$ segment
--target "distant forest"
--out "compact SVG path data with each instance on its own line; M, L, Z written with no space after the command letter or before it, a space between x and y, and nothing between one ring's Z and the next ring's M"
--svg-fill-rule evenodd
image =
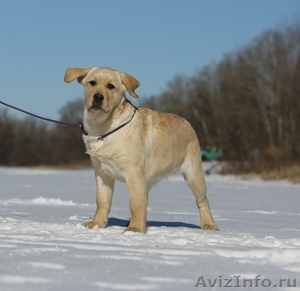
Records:
M82 133L80 129L61 125L56 125L30 117L26 117L21 120L15 118L9 115L6 108L0 111L0 165L15 166L57 165L64 165L72 163L81 163L89 158L85 153L85 149L82 138ZM60 116L59 120L70 123L78 123L82 122L83 112L83 100L78 99L66 104L59 112Z
M164 91L143 101L143 106L158 110L176 113L186 118L194 127L198 135L202 147L215 148L223 153L223 159L229 161L238 161L249 167L278 167L299 163L300 159L300 22L278 29L271 29L262 33L247 46L231 53L226 54L220 62L205 67L191 77L176 76L173 80L168 83Z
M300 23L295 23L281 28L265 31L248 45L236 51L226 54L220 62L209 65L203 68L192 77L176 76L167 84L165 89L158 95L142 98L140 105L161 111L175 113L187 119L195 129L202 147L215 149L221 152L223 160L244 162L248 165L269 165L278 167L285 165L300 162ZM88 159L83 144L80 130L59 125L55 126L32 118L17 119L9 115L6 109L0 107L0 165L20 165L24 166L35 165L55 165L79 162ZM76 100L65 105L60 111L60 120L73 123L81 122L82 116L83 100Z

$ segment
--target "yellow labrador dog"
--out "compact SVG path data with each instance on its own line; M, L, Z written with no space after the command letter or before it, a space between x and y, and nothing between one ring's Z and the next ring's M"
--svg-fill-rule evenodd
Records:
M94 67L88 69L76 68L67 69L64 80L68 83L76 80L84 86L85 97L84 116L84 126L88 135L84 136L85 145L95 170L97 187L97 208L93 219L84 225L88 228L100 227L104 228L107 223L112 201L115 179L126 183L128 187L131 217L128 227L125 231L146 233L146 224L148 193L156 181L178 170L182 172L185 180L194 194L202 223L201 228L205 230L219 230L212 217L206 193L206 187L202 167L199 142L195 133L190 124L184 119L176 115L158 112L143 108L138 108L132 105L125 95L126 90L133 98L139 98L135 91L140 84L135 78L123 72L108 68Z

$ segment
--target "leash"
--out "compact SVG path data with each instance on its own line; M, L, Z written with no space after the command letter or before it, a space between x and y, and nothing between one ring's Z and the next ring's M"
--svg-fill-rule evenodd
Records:
M69 123L64 122L51 119L37 115L19 108L6 103L0 100L0 104L4 105L5 106L21 112L33 117L46 121L61 125L72 127L79 127L84 134L84 135L88 135L84 128L84 124L82 123L77 124ZM103 139L108 136L114 133L125 126L126 125L132 120L135 115L137 110L139 110L139 108L135 106L128 100L125 101L129 102L134 108L134 112L130 120L114 129L99 137L97 138L99 139Z
M84 134L87 135L89 134L85 131L83 123L76 124L59 121L51 119L37 115L19 108L11 105L4 102L0 101L0 105L1 104L5 106L21 112L33 117L46 121L58 124L71 127L79 127Z

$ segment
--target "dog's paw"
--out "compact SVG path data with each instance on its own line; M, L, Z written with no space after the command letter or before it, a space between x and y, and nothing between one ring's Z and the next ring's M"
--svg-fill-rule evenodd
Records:
M140 233L144 233L146 232L145 228L134 227L130 227L130 226L126 228L123 233L131 231L132 232Z
M89 221L83 224L86 228L92 229L97 228L104 228L105 226L105 224L102 224L95 221Z
M214 224L210 225L211 224L206 224L202 225L201 229L204 230L218 231L220 230L218 226Z

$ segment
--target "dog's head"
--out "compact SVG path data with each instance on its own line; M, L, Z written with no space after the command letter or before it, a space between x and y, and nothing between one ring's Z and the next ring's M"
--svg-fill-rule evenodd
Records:
M125 98L125 92L128 91L131 96L138 98L138 96L135 92L135 89L141 84L136 79L126 73L108 68L94 67L88 69L72 68L67 69L64 79L65 83L69 83L76 80L84 86L85 94L85 107L90 112L101 112L108 113L112 111L112 109L119 105L123 98Z

